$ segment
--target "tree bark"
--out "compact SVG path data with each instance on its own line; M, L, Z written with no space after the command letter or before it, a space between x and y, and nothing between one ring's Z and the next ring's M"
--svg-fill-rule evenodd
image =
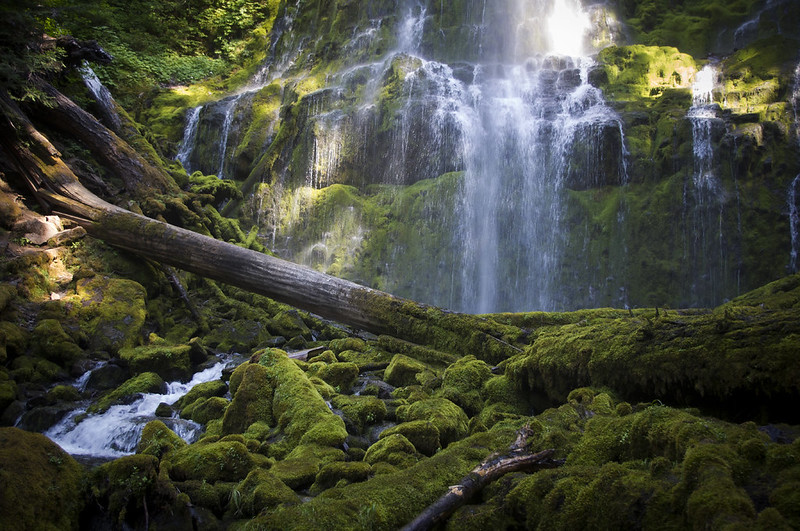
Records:
M509 472L542 468L550 468L561 465L562 461L551 459L555 449L549 449L533 454L526 450L527 439L531 432L530 427L526 425L518 433L515 442L511 445L507 454L503 455L494 453L476 467L456 485L450 486L445 494L428 507L411 522L402 528L402 531L424 531L445 520L457 509L468 502L472 497L489 484Z
M40 118L64 133L77 139L86 145L97 159L122 180L128 192L139 197L155 193L176 192L177 188L172 179L158 161L154 160L157 156L150 145L136 132L134 142L137 146L139 152L114 132L105 126L92 115L81 108L47 82L37 78L35 84L53 101L51 106L36 106L35 111ZM136 129L131 125L126 123L126 129ZM149 152L146 158L139 151Z
M0 102L8 127L17 136L2 135L4 148L28 177L37 198L55 210L83 226L89 234L110 244L150 259L253 292L310 312L378 334L386 334L463 355L473 354L494 364L521 351L510 342L520 333L519 329L476 316L453 313L398 297L318 272L309 268L215 239L131 212L102 200L86 189L60 157L58 152L6 95ZM129 156L122 161L113 157L114 153L128 153L131 148L95 120L86 118L69 100L55 94L57 109L52 112L67 120L74 115L82 118L70 127L83 138L92 138L95 145L109 138L116 147L110 148L108 161L122 172L136 172Z

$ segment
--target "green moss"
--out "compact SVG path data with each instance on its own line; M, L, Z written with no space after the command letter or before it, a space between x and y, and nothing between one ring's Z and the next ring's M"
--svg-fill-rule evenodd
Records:
M330 385L342 392L348 392L353 386L359 373L358 365L351 362L341 362L325 365L315 374L320 378Z
M62 328L60 323L53 319L43 319L37 323L30 336L33 353L55 363L64 366L69 366L75 361L83 356L83 351Z
M157 393L163 391L165 384L162 378L154 373L146 372L129 379L115 389L105 394L91 405L88 410L89 413L102 413L119 401L123 401L141 393Z
M151 345L128 348L122 348L119 353L119 358L127 362L134 373L154 372L167 381L182 380L187 380L191 377L193 370L190 358L191 347L187 345L170 346L164 345Z
M194 421L200 424L207 424L212 421L218 419L222 420L230 402L226 399L222 397L211 397L209 398L199 398L181 411L181 415Z
M20 529L69 530L79 530L79 516L83 507L81 467L74 459L43 435L25 432L16 428L0 428L0 513L6 523Z
M81 328L89 339L92 349L115 352L124 347L133 347L141 341L141 334L146 315L145 306L146 291L141 284L128 280L107 278L96 276L89 279L80 279L76 285L77 299L80 303Z
M346 529L355 526L392 529L402 527L465 475L479 462L492 452L506 448L514 438L516 426L502 425L487 433L478 434L455 444L430 458L424 459L404 470L398 470L383 462L375 463L373 470L380 465L384 473L378 474L366 481L328 489L312 500L302 505L284 508L254 520L252 525L286 529L305 529L315 526L314 522L324 521L327 528ZM393 439L402 440L402 436L398 434L375 444L390 444ZM413 446L407 442L399 445L413 452Z
M398 424L383 431L380 435L381 439L396 434L400 434L413 444L414 448L420 453L427 456L431 456L438 451L441 447L439 430L433 422L426 420L417 420Z
M331 403L334 408L341 410L343 415L356 426L359 431L363 432L368 425L382 422L387 413L386 403L374 396L359 396L337 395L332 399Z
M384 376L384 380L391 385L398 387L402 387L418 383L416 377L420 373L430 370L428 366L418 360L402 354L396 354L392 359L385 371Z
M491 368L484 361L478 360L473 356L465 356L447 368L444 372L442 379L442 386L438 393L442 397L448 399L461 407L469 416L473 416L479 412L484 405L482 391L484 384L492 377Z
M245 479L237 485L232 493L228 506L228 511L236 517L254 517L266 509L271 509L279 505L287 503L298 503L299 499L292 489L282 482L273 472L261 469L255 469L249 473Z
M221 380L213 380L215 381L204 382L194 386L184 395L176 401L174 405L177 410L182 410L202 398L222 397L228 392L228 386Z
M397 418L405 422L420 420L432 422L438 430L442 447L446 447L451 443L464 437L468 431L468 418L462 409L452 402L443 398L432 398L415 402L407 406L400 406L396 411Z
M273 391L268 370L259 364L246 363L238 367L231 376L230 387L233 398L225 413L223 420L223 431L227 434L244 432L252 423L261 421L271 425L276 424L272 409L273 405L272 395Z
M182 481L192 479L203 480L213 483L220 481L239 481L245 478L255 465L252 457L243 443L235 440L221 440L204 444L198 443L178 449L167 457L170 477L175 480Z
M314 482L309 491L312 495L317 495L323 491L337 485L355 483L364 481L370 477L372 468L370 464L365 462L335 462L326 465L320 470L316 477Z
M154 420L147 423L143 428L141 437L137 446L137 453L154 456L159 459L176 450L184 447L188 444L161 421Z
M552 399L564 400L571 388L581 385L608 386L626 399L646 399L654 394L677 404L707 405L716 409L737 400L737 408L747 409L750 415L767 413L763 408L769 407L773 413L790 414L781 405L784 399L775 400L778 393L787 398L797 393L796 350L793 346L800 331L794 331L794 319L789 311L755 311L722 306L717 312L705 314L678 313L664 314L662 318L636 316L588 319L574 324L542 328L525 354L516 356L506 364L506 374L517 386L544 392Z
M417 462L419 458L419 454L414 446L406 437L399 433L395 433L380 439L369 447L364 457L364 461L372 465L381 462L388 463L401 469L408 468Z

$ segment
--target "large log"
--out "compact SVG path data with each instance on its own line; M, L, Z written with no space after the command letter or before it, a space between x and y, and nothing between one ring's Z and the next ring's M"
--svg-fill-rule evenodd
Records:
M16 132L14 136L2 135L4 148L28 177L38 198L56 211L69 217L84 227L89 234L118 247L156 261L257 293L315 314L378 334L386 334L460 354L473 354L494 364L521 351L510 343L520 333L519 329L476 316L453 313L397 297L258 252L231 244L131 212L104 201L85 188L61 158L59 153L8 97L4 96L0 100L8 131ZM121 146L124 142L97 122L84 117L71 126L78 128L88 123L88 129L81 132L81 138L100 130L100 139L109 138ZM72 103L64 103L66 97L56 95L51 89L57 108L67 107L52 113L73 113Z

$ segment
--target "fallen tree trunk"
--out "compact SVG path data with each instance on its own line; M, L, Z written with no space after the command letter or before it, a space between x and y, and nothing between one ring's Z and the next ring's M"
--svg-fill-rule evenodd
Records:
M519 329L476 316L453 313L397 297L270 256L139 215L104 201L87 190L60 157L59 153L8 97L0 98L9 131L17 133L14 138L3 134L3 145L26 175L38 199L84 227L89 234L115 246L156 261L253 292L310 312L378 334L386 334L460 354L473 354L494 364L521 351L509 342L520 333ZM96 121L89 121L92 127L81 135L91 137L96 129L102 132L99 142L113 134ZM64 98L54 95L56 105L61 108ZM72 126L80 128L86 121L83 117ZM66 118L75 104L66 104ZM114 143L125 143L115 137ZM134 171L125 165L125 171Z
M518 433L515 442L511 445L507 454L493 454L476 467L456 485L450 486L447 492L435 502L429 506L411 522L402 528L402 531L425 531L445 520L457 509L468 502L472 497L489 484L510 472L560 466L562 461L551 459L555 449L549 449L533 454L526 450L527 439L531 433L530 427L526 425Z

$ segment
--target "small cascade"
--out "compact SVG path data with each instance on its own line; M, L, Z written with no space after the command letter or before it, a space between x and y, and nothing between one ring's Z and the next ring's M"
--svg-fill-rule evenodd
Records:
M117 133L121 126L120 120L115 107L115 103L109 90L101 83L93 69L85 61L83 65L79 70L85 85L90 92L100 108L102 120L104 121L105 125Z
M689 303L698 306L709 305L721 299L725 281L727 253L726 236L722 228L726 192L716 170L717 165L714 144L715 133L722 123L718 116L719 107L712 99L717 80L717 69L710 63L697 73L692 87L693 103L687 114L692 126L693 166L692 177L684 192L684 205L687 217L685 258L692 279L686 296L690 297Z
M224 116L220 138L219 155L219 167L216 173L219 179L225 179L225 168L227 160L228 147L230 140L231 132L231 128L237 109L239 101L245 93L239 93L231 98L225 107Z
M190 174L194 171L191 166L190 157L194 149L197 136L199 120L203 106L201 105L189 110L187 114L187 122L184 130L184 134L180 144L176 159L180 161L187 173Z
M693 98L693 103L688 115L692 125L694 165L694 184L697 189L705 189L713 192L718 185L714 170L714 155L711 135L712 121L717 118L717 109L713 102L713 92L717 75L716 70L712 65L706 65L696 76L695 82L692 88Z
M86 414L87 404L70 412L58 423L44 434L70 454L107 458L117 458L134 452L141 436L142 429L146 423L156 418L154 413L158 405L162 403L172 404L197 384L221 378L223 369L231 362L226 359L198 373L188 383L174 382L167 384L166 392L159 394L155 393L143 394L137 399L129 404L114 405L101 414ZM162 419L171 429L188 442L193 442L202 432L202 427L196 423L178 418Z

